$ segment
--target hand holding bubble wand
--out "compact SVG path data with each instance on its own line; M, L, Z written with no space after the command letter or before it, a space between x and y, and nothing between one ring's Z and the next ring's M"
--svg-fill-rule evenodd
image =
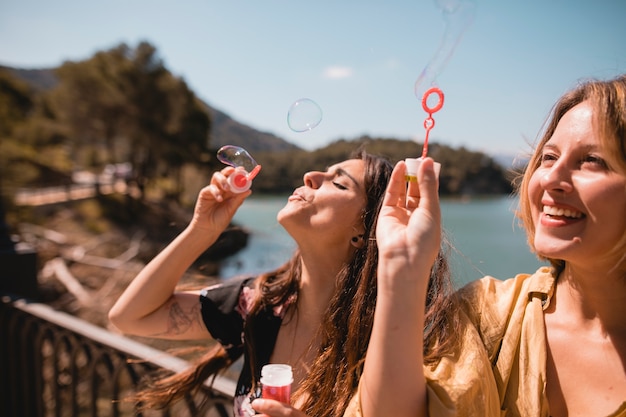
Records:
M233 193L241 193L246 191L250 188L252 181L260 171L261 167L244 148L232 145L227 145L220 148L217 153L218 160L227 165L234 167L235 171L228 177L228 183Z

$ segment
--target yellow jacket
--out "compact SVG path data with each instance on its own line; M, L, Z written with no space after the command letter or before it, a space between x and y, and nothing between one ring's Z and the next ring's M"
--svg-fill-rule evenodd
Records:
M503 281L488 277L473 282L458 291L462 305L461 319L464 324L461 349L452 357L445 357L435 366L424 368L427 384L428 409L430 417L464 416L507 417L518 416L549 417L549 409L546 394L546 368L547 348L543 311L549 304L554 291L555 280L548 267L542 267L534 274L521 274L511 279ZM358 391L343 417L358 417L362 416ZM626 400L618 409L607 417L626 417Z

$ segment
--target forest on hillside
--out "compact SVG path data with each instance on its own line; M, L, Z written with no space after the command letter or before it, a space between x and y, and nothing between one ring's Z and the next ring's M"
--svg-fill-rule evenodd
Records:
M67 61L38 80L34 71L27 77L16 76L16 71L0 67L0 189L5 207L10 211L15 192L22 188L36 188L68 184L77 171L99 173L112 164L128 164L132 169L126 179L140 190L139 198L153 197L189 205L200 187L208 181L211 172L224 166L215 158L218 143L230 143L245 147L254 143L254 157L262 167L262 172L255 180L253 188L258 193L284 193L301 184L303 172L325 167L347 157L358 147L386 156L392 161L421 154L421 144L399 139L362 137L349 140L342 139L316 151L306 151L285 142L285 146L276 146L281 139L265 134L267 142L251 137L254 129L244 128L222 113L213 111L192 92L185 81L171 73L164 65L155 47L145 41L133 48L125 44L97 53L83 61ZM444 195L483 194L505 194L511 192L511 178L508 170L483 153L431 143L429 154L443 165L440 191ZM222 127L218 141L215 134L218 121Z

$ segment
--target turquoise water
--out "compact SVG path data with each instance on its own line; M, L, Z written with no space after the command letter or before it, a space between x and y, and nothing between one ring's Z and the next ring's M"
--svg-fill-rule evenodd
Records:
M530 251L527 244L525 233L514 216L514 211L517 204L517 199L509 197L498 197L494 198L474 199L468 201L450 200L442 201L442 215L444 227L448 236L456 250L451 256L451 261L457 282L464 283L488 275L501 279L511 278L519 273L532 273L543 264Z
M442 200L443 225L455 249L451 256L451 262L456 282L460 285L488 274L501 279L511 277L520 272L534 272L541 264L529 251L523 230L518 226L513 213L517 200L510 197L453 200ZM255 274L273 269L286 261L291 255L295 247L293 240L276 221L276 213L286 204L287 196L276 196L272 197L250 197L240 208L234 217L233 221L251 231L248 247L223 262L220 275L225 278L240 274Z

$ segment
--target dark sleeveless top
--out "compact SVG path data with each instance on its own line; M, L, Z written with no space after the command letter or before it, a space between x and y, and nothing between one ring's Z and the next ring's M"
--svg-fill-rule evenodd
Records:
M254 380L259 382L261 367L269 362L287 305L283 305L262 311L256 318L253 333L257 363L254 368L256 375L252 375L250 363L251 359L245 346L246 342L243 331L245 321L256 293L255 282L256 277L243 277L230 279L223 283L204 289L200 295L201 310L204 323L213 338L219 342L224 348L233 362L244 355L244 363L237 383L237 387L234 396L234 414L238 417L245 417L255 414L249 404L251 400L257 397L259 393L251 392Z

